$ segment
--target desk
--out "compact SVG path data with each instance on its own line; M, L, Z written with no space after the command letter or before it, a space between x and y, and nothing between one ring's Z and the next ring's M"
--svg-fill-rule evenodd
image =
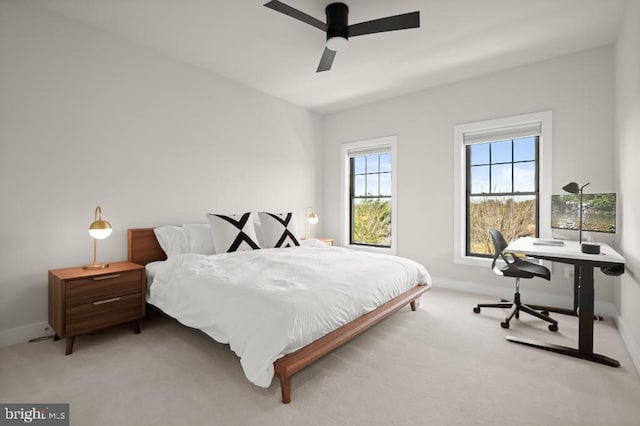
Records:
M578 297L579 310L578 314L579 328L578 349L551 344L546 344L529 339L507 336L507 340L570 356L588 360L615 367L620 367L619 361L593 352L594 289L593 270L597 267L613 267L624 268L625 259L607 244L601 244L601 254L586 254L581 252L580 245L578 241L564 241L564 246L536 245L533 237L520 238L508 245L504 252L517 253L523 253L530 257L574 265L579 292Z

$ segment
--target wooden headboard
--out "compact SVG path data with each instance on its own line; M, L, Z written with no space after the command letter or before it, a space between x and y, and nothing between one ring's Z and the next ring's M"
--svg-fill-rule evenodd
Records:
M145 265L151 262L161 260L165 260L167 259L166 255L160 246L154 233L153 228L137 228L135 229L128 229L128 261L141 265Z

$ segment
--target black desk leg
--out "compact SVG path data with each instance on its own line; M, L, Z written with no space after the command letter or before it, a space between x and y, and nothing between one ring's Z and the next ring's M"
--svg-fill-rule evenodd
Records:
M583 353L576 349L564 346L539 342L534 340L512 336L507 336L506 340L517 343L560 354L582 359L583 359L613 367L619 367L620 363L616 360L603 355L591 353Z
M557 353L587 360L614 367L620 367L619 361L602 355L593 353L594 289L593 276L593 266L588 263L576 263L576 274L579 274L579 337L578 349L552 344L545 344L534 340L510 336L505 337L509 341L522 344Z
M582 353L593 353L593 327L594 295L593 266L585 263L576 264L576 272L579 273L579 281L580 285L579 292L579 346L578 350Z
M578 311L579 307L580 296L580 267L577 263L574 266L574 307L575 315L577 316Z
M574 267L574 278L573 305L573 309L555 307L549 306L528 304L528 306L535 310L557 313L577 317L579 312L579 308L580 282L579 284L580 276L579 266L577 263ZM603 317L594 313L593 318L597 321L603 320ZM502 299L506 302L508 300Z

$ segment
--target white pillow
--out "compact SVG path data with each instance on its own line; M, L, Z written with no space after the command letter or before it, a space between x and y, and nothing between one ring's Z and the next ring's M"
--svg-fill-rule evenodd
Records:
M298 235L295 218L292 212L275 214L266 212L259 212L260 221L262 227L263 247L268 248L274 248L300 246L300 239Z
M211 225L216 253L221 253L259 249L260 247L255 231L251 212L238 215L224 215L209 213L207 216Z
M188 241L190 253L195 253L205 255L210 255L215 254L215 246L211 226L208 224L184 224L183 228Z
M182 227L178 226L163 226L154 228L154 233L161 247L168 257L175 255L186 253L189 253L189 246L187 237Z

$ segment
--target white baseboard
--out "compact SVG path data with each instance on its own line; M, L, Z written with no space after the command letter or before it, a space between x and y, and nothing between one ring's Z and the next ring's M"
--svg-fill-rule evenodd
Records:
M36 323L5 330L0 330L0 347L4 347L27 342L32 339L38 338L40 337L53 335L53 331L46 320L45 322Z
M640 376L640 346L629 331L612 303L596 301L594 308L596 314L613 318L625 346L630 355L636 371ZM434 286L494 297L508 299L512 298L513 292L513 288L509 288L500 286L447 279L448 278L432 277ZM533 304L571 308L573 305L573 296L567 296L527 290L527 302Z
M489 284L455 280L438 277L432 277L434 286L446 288L500 298L513 299L514 286L498 286ZM527 289L526 294L527 301L523 303L560 307L569 309L573 309L573 295L560 295ZM595 314L616 318L618 314L613 304L596 300L594 308Z
M640 346L628 329L625 325L621 317L617 315L615 318L616 325L620 334L634 365L639 376L640 374Z
M471 282L454 280L438 277L433 277L434 286L446 288L500 298L510 298L512 294L512 288ZM595 310L597 314L609 316L613 318L638 374L640 375L640 346L629 331L611 303L596 301ZM27 342L32 339L45 336L52 335L53 331L46 321L0 331L0 347L4 347ZM572 297L533 291L527 291L527 298L535 304L572 308L573 303Z

